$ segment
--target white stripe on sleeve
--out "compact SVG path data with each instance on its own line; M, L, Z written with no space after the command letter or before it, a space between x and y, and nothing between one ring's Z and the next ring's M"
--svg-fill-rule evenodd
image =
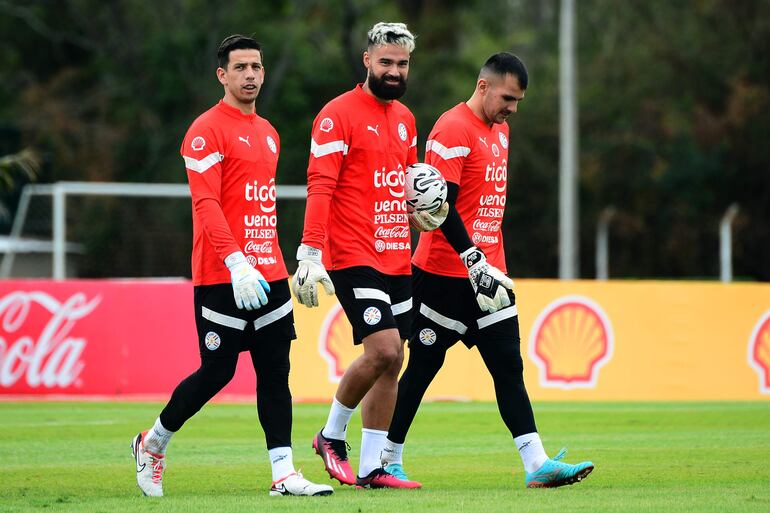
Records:
M341 140L334 141L320 145L316 143L314 139L311 139L311 153L316 159L333 153L342 152L345 156L348 152L348 146Z
M200 160L197 160L191 157L184 156L185 165L188 170L199 173L203 173L214 165L224 160L224 155L218 152L214 152Z
M426 144L426 152L432 151L441 157L445 160L458 157L466 157L470 152L470 148L463 146L457 146L449 148L446 147L436 140L429 140Z

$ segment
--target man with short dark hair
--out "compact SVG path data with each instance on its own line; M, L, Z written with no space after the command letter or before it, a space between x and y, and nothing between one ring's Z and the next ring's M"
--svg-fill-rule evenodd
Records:
M181 148L191 192L193 209L193 244L192 267L195 312L201 367L179 384L152 428L136 435L131 446L136 462L137 482L144 495L161 497L167 445L174 434L233 378L240 351L249 351L257 378L257 411L265 436L274 479L269 495L327 495L334 492L330 486L311 483L294 469L291 445L292 407L288 381L290 342L296 338L287 272L277 239L275 179L280 143L277 132L267 120L256 114L255 102L264 80L265 72L260 44L251 37L233 35L226 38L219 47L217 77L224 90L224 99L196 119L189 128Z
M534 417L523 379L523 363L520 352L519 326L512 280L507 276L501 228L506 198L509 133L507 118L516 111L528 85L528 73L523 63L511 53L499 53L490 57L481 69L471 98L444 113L435 124L426 144L426 162L441 171L447 181L449 213L440 230L422 232L413 260L413 295L415 312L409 341L410 353L408 365L399 383L397 402L382 457L385 470L398 478L406 480L402 455L405 438L426 390L443 364L447 350L460 339L469 347L476 346L493 379L500 413L513 437L525 467L527 487L555 487L579 481L594 469L592 462L569 465L559 461L563 453L549 460L536 429Z

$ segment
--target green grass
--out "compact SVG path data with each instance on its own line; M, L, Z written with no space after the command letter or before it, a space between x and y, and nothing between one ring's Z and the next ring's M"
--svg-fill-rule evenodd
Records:
M143 498L136 486L129 446L132 435L152 424L162 405L144 403L0 402L0 465L3 485L0 495L1 512L56 511L120 513L126 511L169 512L281 511L323 513L493 512L532 511L587 512L606 511L693 512L770 511L770 403L536 403L536 419L547 450L553 456L565 444L570 450L565 461L593 460L597 470L580 484L553 490L525 490L521 463L493 403L435 403L422 405L407 442L404 465L412 478L422 481L424 488L416 491L360 490L336 485L333 497L267 497L271 478L264 440L253 404L209 404L183 428L170 444L164 499ZM295 463L309 479L329 483L320 461L309 446L312 436L326 419L327 405L296 405L294 419ZM354 470L357 465L361 418L357 415L349 430Z

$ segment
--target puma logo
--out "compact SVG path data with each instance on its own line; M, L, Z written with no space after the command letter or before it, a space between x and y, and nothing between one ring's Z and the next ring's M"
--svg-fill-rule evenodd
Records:
M487 148L488 146L488 145L486 141L486 140L485 136L483 139L480 135L479 137L479 139Z
M380 125L376 125L373 127L369 125L367 125L367 130L374 132L378 137L379 135L378 130L378 126Z
M240 136L238 137L239 141L243 142L250 147L249 137L251 136L246 136L248 137L244 138Z

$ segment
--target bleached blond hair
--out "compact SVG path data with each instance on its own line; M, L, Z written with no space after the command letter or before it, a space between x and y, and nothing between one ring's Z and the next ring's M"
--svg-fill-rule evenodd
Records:
M401 46L407 49L410 54L415 49L415 37L408 29L405 23L397 23L379 22L373 26L371 30L367 33L368 39L368 49L377 46L390 44Z

